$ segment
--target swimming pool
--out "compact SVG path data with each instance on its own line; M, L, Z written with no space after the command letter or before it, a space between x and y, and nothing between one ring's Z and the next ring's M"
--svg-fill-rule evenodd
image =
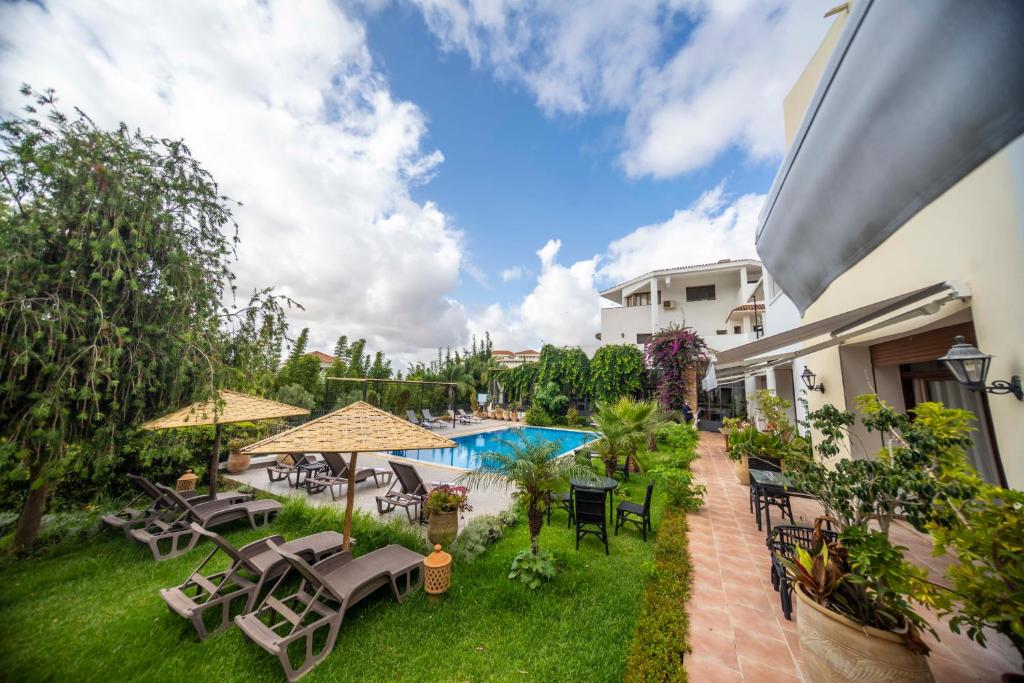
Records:
M485 454L491 452L509 453L510 449L504 441L510 441L514 443L520 438L544 440L555 442L558 446L556 453L561 454L572 450L598 437L594 432L586 432L525 426L476 434L450 437L458 445L454 448L398 451L390 451L391 454L430 463L434 463L464 468L477 468L483 463Z

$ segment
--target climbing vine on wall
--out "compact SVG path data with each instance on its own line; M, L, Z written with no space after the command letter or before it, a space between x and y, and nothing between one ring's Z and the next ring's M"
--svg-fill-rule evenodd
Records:
M643 377L645 370L644 354L635 346L631 344L622 345L606 345L599 348L590 362L590 375L591 395L597 402L611 402L621 397L635 395L641 390Z
M528 397L532 388L536 382L540 363L527 363L516 367L502 370L497 373L497 381L504 393L507 401L515 403Z
M648 365L661 371L658 387L660 401L665 408L680 409L686 399L688 371L707 360L707 345L701 336L692 328L682 327L672 327L663 330L652 337L645 347L645 354Z
M549 344L543 346L538 363L538 372L536 380L540 385L553 382L564 392L576 397L580 397L589 394L590 384L590 362L585 353L578 347L559 348Z

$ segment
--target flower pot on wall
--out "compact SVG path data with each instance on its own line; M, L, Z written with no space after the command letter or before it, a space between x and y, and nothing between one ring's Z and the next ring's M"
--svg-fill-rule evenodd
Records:
M861 625L807 597L798 586L794 591L798 603L797 622L801 654L807 679L813 683L935 683L929 668L926 657L909 649L899 634Z
M745 486L749 486L749 475L748 456L743 456L738 460L734 460L733 463L735 473L739 483Z
M458 511L450 512L433 512L429 515L427 536L431 543L446 546L450 544L456 537L458 533Z
M226 467L227 471L232 474L238 474L246 470L250 466L251 460L251 455L238 451L231 451L227 460Z

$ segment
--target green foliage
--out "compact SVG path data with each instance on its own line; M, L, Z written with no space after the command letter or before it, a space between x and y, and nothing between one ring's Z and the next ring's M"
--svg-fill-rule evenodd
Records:
M688 470L668 465L659 465L651 469L649 473L662 487L665 493L667 505L674 508L679 508L689 512L698 512L703 505L707 490L703 484L694 484L692 475Z
M952 599L941 603L940 615L950 617L949 624L952 631L959 634L965 630L968 636L982 645L986 645L986 629L991 629L1007 637L1024 658L1024 495L1021 491L1004 489L977 481L978 494L970 499L962 500L947 498L936 502L942 514L928 526L934 540L936 556L954 555L958 561L947 568L946 575L953 592Z
M516 514L512 511L505 511L500 515L483 515L473 518L459 534L454 545L453 554L460 560L464 562L472 562L486 552L489 547L502 538L505 529L513 525L517 520Z
M635 456L638 448L648 443L648 438L653 436L661 424L657 405L651 402L637 401L631 398L623 397L613 404L600 404L592 417L603 437L593 447L594 452L600 456L605 465L607 474L611 477L620 456Z
M570 427L583 426L587 426L587 420L579 415L579 414L575 407L570 407L566 413L565 418L565 424Z
M496 373L498 382L504 391L507 399L514 402L522 400L529 396L537 379L539 372L539 363L525 363L517 367L504 369Z
M306 343L309 333L308 328L304 328L291 354L280 370L275 381L277 391L284 387L296 385L300 387L313 397L315 402L322 398L324 390L320 375L320 361L315 357L305 353Z
M533 426L553 426L555 423L555 419L538 405L534 403L526 412L524 417L526 424Z
M353 554L358 556L390 544L397 544L421 553L429 552L425 539L414 529L396 519L386 524L380 522L376 516L372 516L356 509L352 521L352 537L357 541L353 547ZM311 505L302 499L287 496L283 503L283 507L274 524L275 530L284 534L289 538L304 536L326 530L341 530L344 525L344 511L343 507Z
M541 410L553 417L563 415L566 411L569 405L569 398L561 393L558 385L554 381L549 381L539 386L536 390L533 397L533 402L539 406Z
M468 500L468 491L466 487L460 486L441 485L431 490L424 505L424 512L429 513L462 512L473 510Z
M535 553L525 549L513 559L508 577L511 580L520 582L532 590L536 590L544 583L554 577L557 572L553 556L546 549Z
M238 314L221 303L233 294L232 245L222 232L233 225L230 208L210 175L192 157L184 142L146 136L124 126L104 131L80 111L71 119L56 109L52 91L39 95L25 85L21 92L32 100L25 117L0 121L0 235L0 349L0 448L11 457L4 469L23 469L30 484L17 544L32 544L46 503L49 482L59 478L70 457L85 453L113 463L120 444L141 419L208 395L232 377L223 366ZM283 324L277 299L256 294L251 309L262 308L273 322L273 337Z
M281 386L272 392L271 399L290 405L312 410L316 404L316 400L313 394L300 384L296 383Z
M677 326L673 324L654 335L647 343L644 351L647 364L659 371L658 384L661 405L667 408L682 409L689 391L693 389L691 382L695 381L697 366L707 362L707 346L702 337L691 328Z
M644 354L634 345L628 344L606 345L599 347L590 363L591 396L597 401L603 403L611 403L624 396L634 396L640 392L645 369Z
M681 508L668 508L661 521L656 540L655 570L645 589L643 601L626 665L625 682L630 683L671 682L685 682L684 655L689 653L687 604L692 586L692 568L687 547L687 513Z
M760 389L753 394L753 402L757 405L757 410L766 423L765 432L776 435L784 442L788 443L796 433L795 427L789 419L787 410L792 406L791 402L766 389Z
M853 414L828 405L807 415L811 425L823 436L816 447L824 462L792 450L786 464L796 486L818 499L827 515L838 523L844 552L833 558L846 578L827 604L861 624L897 631L909 625L908 644L919 649L927 649L916 635L917 629L931 629L913 610L911 601L933 607L941 604L943 598L926 579L926 572L904 560L902 549L891 542L888 531L897 514L922 532L931 523L949 518L946 510L935 501L971 500L978 494L977 479L971 477L965 449L969 444L969 413L933 403L918 403L912 417L893 410L876 396L864 395L856 400L867 429L881 432L884 448L873 457L858 460L841 458L830 467L828 461L840 452L839 442L854 421Z
M559 348L546 343L541 349L538 365L536 384L543 386L553 382L561 392L566 392L576 397L588 395L590 387L590 379L589 360L585 353L578 347ZM559 411L549 411L557 415Z

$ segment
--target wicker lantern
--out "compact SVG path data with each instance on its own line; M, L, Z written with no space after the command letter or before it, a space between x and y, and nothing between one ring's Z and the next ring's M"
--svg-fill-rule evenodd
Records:
M176 489L178 492L189 491L194 491L198 477L194 474L192 470L188 469L176 482Z
M429 596L438 596L444 593L450 588L451 580L451 567L452 559L451 555L443 551L441 545L435 543L433 552L424 559L424 589Z

